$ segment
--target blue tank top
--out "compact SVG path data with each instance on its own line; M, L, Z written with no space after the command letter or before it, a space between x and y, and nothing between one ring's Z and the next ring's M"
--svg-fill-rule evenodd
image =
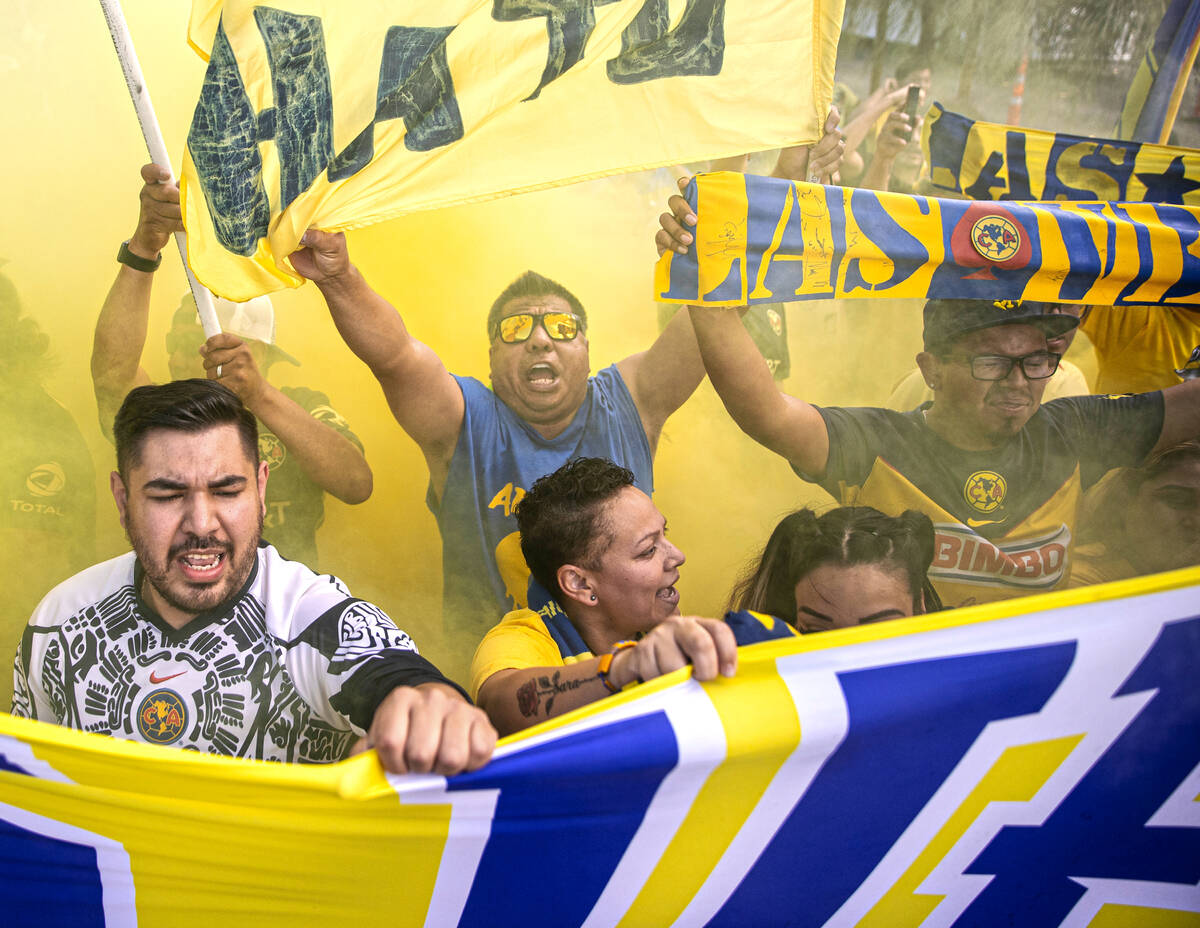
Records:
M554 439L546 439L498 399L491 390L475 378L455 376L465 399L464 419L440 504L429 491L427 501L438 522L443 544L443 622L447 631L474 633L477 640L509 611L529 606L529 572L520 550L514 507L535 480L577 457L607 458L633 471L636 486L649 495L653 492L652 458L649 443L632 397L615 364L589 379L586 396L570 425Z

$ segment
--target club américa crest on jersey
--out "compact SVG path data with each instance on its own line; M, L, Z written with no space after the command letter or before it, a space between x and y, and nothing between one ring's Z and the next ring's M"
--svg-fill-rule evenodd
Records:
M147 741L154 744L167 745L175 742L183 735L188 721L187 707L180 696L171 689L159 688L148 693L139 704L136 715L137 730Z
M1003 476L989 469L973 472L967 479L963 491L965 501L978 512L989 514L994 512L1001 507L1006 496L1007 485Z

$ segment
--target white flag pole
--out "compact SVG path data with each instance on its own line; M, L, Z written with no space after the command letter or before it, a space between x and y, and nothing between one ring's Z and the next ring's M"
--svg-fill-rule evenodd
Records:
M167 169L174 180L175 176L166 147L119 0L99 0L101 4L149 152L152 162ZM196 279L187 261L186 234L181 231L175 233L175 239L206 338L222 332L213 304L211 293Z

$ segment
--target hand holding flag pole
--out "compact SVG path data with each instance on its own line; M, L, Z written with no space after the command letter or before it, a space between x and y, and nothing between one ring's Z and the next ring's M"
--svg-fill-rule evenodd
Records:
M172 181L175 176L166 147L119 0L99 0L109 29L152 161L170 172ZM206 338L219 334L222 330L213 305L211 293L196 279L187 260L186 232L175 232L175 239Z

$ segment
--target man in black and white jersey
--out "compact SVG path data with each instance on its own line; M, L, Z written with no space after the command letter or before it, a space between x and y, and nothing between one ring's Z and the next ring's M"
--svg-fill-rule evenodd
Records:
M85 570L56 587L38 606L23 635L14 670L13 714L122 738L219 754L289 762L331 762L345 758L363 735L389 771L450 774L479 767L490 757L497 735L490 724L435 667L419 655L412 639L375 605L353 598L340 582L285 559L261 540L267 465L259 461L255 419L233 392L217 382L196 379L136 388L125 398L114 424L119 469L111 475L112 492L133 551Z

